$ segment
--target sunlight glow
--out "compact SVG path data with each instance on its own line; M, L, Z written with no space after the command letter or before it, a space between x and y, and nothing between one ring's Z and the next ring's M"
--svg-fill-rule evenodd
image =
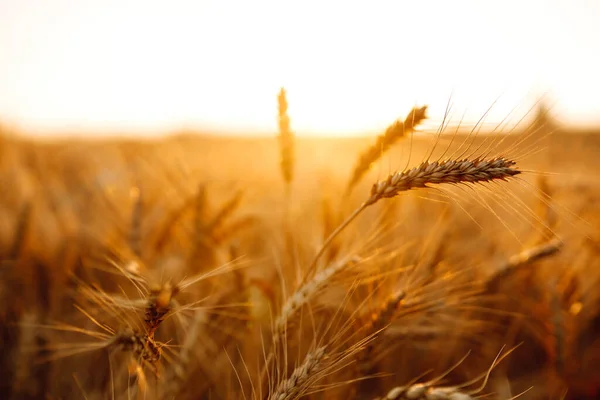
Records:
M501 95L501 101L490 116L499 121L517 102L530 102L547 91L555 101L557 114L570 122L588 123L599 120L600 110L600 44L600 2L544 0L516 1L296 1L255 0L251 1L47 0L2 0L0 10L0 119L39 132L84 129L98 131L122 130L152 132L185 128L270 134L276 130L276 95L281 85L287 88L293 130L302 134L356 134L379 129L407 113L414 104L429 104L431 117L440 119L451 94L458 110L468 109L467 118L476 119Z

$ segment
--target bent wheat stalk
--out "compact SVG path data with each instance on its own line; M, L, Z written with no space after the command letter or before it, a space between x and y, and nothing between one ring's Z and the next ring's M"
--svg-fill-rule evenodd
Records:
M515 161L502 157L496 157L488 159L477 158L473 159L447 160L432 162L423 162L418 166L408 170L389 175L387 179L375 183L372 187L369 198L362 204L334 230L326 240L308 268L307 277L313 274L319 260L329 245L342 230L347 226L366 208L384 198L392 198L402 192L417 188L426 188L430 185L445 184L458 184L463 183L467 184L482 183L501 180L505 181L521 173L515 166Z

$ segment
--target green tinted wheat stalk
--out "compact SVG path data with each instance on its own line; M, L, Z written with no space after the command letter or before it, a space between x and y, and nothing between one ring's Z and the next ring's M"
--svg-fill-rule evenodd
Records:
M349 194L353 188L368 171L373 163L379 159L393 144L403 137L411 133L426 117L427 105L420 108L415 107L403 121L398 120L388 127L382 135L378 136L375 144L367 149L360 155L350 180L347 186L346 193Z

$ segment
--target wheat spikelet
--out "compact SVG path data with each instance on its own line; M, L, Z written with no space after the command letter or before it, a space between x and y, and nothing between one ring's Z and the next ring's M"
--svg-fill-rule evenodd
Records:
M145 316L144 320L147 331L147 335L151 338L153 338L156 331L167 316L172 310L172 301L174 296L179 292L179 288L177 286L173 286L170 282L163 283L165 284L152 286L146 300L147 304L145 311Z
M396 142L401 138L412 132L426 117L427 105L419 108L413 108L404 121L398 120L388 127L384 133L377 137L376 143L361 154L355 167L351 178L347 186L347 192L348 194L370 168L372 164L376 161Z
M447 184L487 182L495 180L505 180L521 173L518 169L514 168L517 162L501 157L489 159L482 159L476 158L472 160L467 159L457 160L447 160L439 162L426 162L407 171L392 174L385 180L379 181L372 186L371 195L365 205L371 205L383 198L391 198L401 192L416 188L425 188L430 184Z
M332 277L339 273L350 265L358 262L358 258L346 258L332 264L328 267L319 272L299 286L296 290L285 302L281 308L274 322L272 347L268 355L261 373L261 381L266 378L271 365L275 358L276 352L280 350L279 346L284 340L286 336L288 324L292 318L303 306L307 304L321 291L331 282Z
M275 343L279 341L281 335L285 330L288 322L300 308L312 300L316 294L329 284L332 277L347 267L351 264L357 263L358 258L348 258L334 263L328 267L320 271L312 278L299 287L287 300L282 307L280 312L275 322Z
M372 400L472 400L475 398L466 393L460 391L456 388L452 387L428 387L423 384L417 384L407 387L397 387L391 390L383 397L378 397Z
M421 383L411 383L407 385L395 387L382 397L378 397L372 400L472 400L482 396L477 396L487 385L492 371L499 363L514 351L517 347L514 347L502 355L498 354L491 365L485 373L469 381L457 386L438 386L439 382L449 373L466 359L466 356L440 376L427 382ZM473 385L479 381L483 382L475 389L468 391L465 388Z
M559 238L555 238L546 243L526 249L519 253L512 256L491 275L486 279L485 284L486 291L495 291L503 280L523 266L532 264L539 260L553 255L559 251L563 244Z
M160 360L161 354L161 346L156 342L149 335L137 333L133 331L126 330L116 335L113 340L113 344L133 354L135 359L145 361L151 364L155 364Z
M278 107L279 141L281 157L280 165L282 174L285 182L290 185L293 179L294 159L294 136L290 127L290 120L287 112L288 108L288 104L286 96L286 90L282 87L278 94Z
M326 356L327 346L322 346L307 354L302 364L295 369L290 376L279 384L273 394L268 397L269 400L289 400L299 398L303 392L307 389L311 379L315 376L324 357Z

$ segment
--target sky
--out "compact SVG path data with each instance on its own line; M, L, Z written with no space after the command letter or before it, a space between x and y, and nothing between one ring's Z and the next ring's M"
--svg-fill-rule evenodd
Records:
M172 130L196 129L268 134L277 130L277 93L282 85L287 91L292 128L299 134L351 135L380 129L407 113L416 104L429 104L432 120L440 120L450 98L457 116L474 122L494 103L488 122L500 121L517 104L524 108L542 94L552 100L553 111L563 122L585 124L600 122L600 1L590 0L452 0L429 1L239 0L170 0L0 0L0 121L33 134L45 135L70 131L94 135L117 131L151 134Z

